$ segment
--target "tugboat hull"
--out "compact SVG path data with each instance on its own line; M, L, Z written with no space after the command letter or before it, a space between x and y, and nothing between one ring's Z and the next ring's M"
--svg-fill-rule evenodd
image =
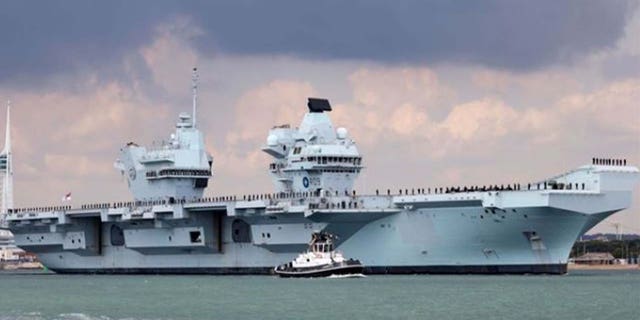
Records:
M281 277L288 278L303 278L324 277L328 277L334 275L361 274L363 273L364 266L358 261L346 263L337 265L327 266L319 268L315 268L306 270L300 269L295 269L281 268L281 266L275 268L274 272Z

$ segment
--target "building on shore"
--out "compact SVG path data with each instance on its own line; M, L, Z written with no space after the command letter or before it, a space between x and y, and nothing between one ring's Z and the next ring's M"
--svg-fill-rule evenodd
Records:
M0 264L4 263L8 263L15 262L19 261L19 254L24 252L24 250L18 248L14 245L13 238L10 232L5 230L0 230Z
M577 264L593 265L613 264L616 260L614 256L610 253L606 252L590 252L592 253L587 253L573 259L573 262Z
M26 252L15 245L13 237L9 231L4 230L0 230L0 270L5 269L33 269L42 268L37 258L34 254Z

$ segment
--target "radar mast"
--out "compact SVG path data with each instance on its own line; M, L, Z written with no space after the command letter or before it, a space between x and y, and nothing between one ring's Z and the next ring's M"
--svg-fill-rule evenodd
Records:
M197 103L197 90L199 77L198 75L197 68L195 67L193 68L192 77L192 95L193 103L192 101L193 106L192 117L192 128L196 128Z

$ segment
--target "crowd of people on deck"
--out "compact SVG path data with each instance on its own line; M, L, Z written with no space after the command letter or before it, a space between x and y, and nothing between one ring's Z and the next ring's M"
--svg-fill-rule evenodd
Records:
M33 212L44 212L61 211L65 211L70 210L73 208L69 205L64 205L66 206L55 206L39 207L17 208L7 209L7 213L10 214L14 213Z
M120 208L130 208L160 205L167 205L191 203L204 203L227 202L240 200L240 197L234 196L203 197L190 199L170 197L166 199L143 201L117 202L111 203L84 204L75 210L81 211L101 209ZM453 194L451 193L500 191L519 191L523 189L522 185L518 183L504 185L472 186L459 186L428 188L399 189L397 195ZM316 190L318 191L300 192L286 192L262 194L243 195L241 201L271 200L290 199L300 199L325 196L328 197L333 195L333 193L325 190ZM526 190L585 190L585 183L563 183L552 181L547 181L543 182L527 184ZM35 207L27 208L9 209L7 213L24 213L65 211L73 210L69 204L62 206ZM594 158L592 163L599 164L626 165L626 159L598 159ZM356 198L356 194L355 190L344 190L344 196ZM391 189L386 189L386 196L392 196ZM380 197L380 190L376 188L375 195ZM340 195L339 191L335 191L335 197ZM353 207L358 207L356 202ZM351 202L348 207L352 207Z
M601 165L622 166L626 166L627 164L627 160L625 159L618 159L598 158L592 158L592 164L595 165Z
M176 176L185 176L189 177L194 176L199 176L206 177L211 176L211 170L199 170L177 169L164 169L159 171L150 171L146 173L146 177L151 178L155 177Z

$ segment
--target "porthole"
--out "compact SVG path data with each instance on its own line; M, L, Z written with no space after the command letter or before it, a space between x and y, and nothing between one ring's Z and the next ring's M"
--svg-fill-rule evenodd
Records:
M483 219L485 217L482 215L480 215L480 218Z

